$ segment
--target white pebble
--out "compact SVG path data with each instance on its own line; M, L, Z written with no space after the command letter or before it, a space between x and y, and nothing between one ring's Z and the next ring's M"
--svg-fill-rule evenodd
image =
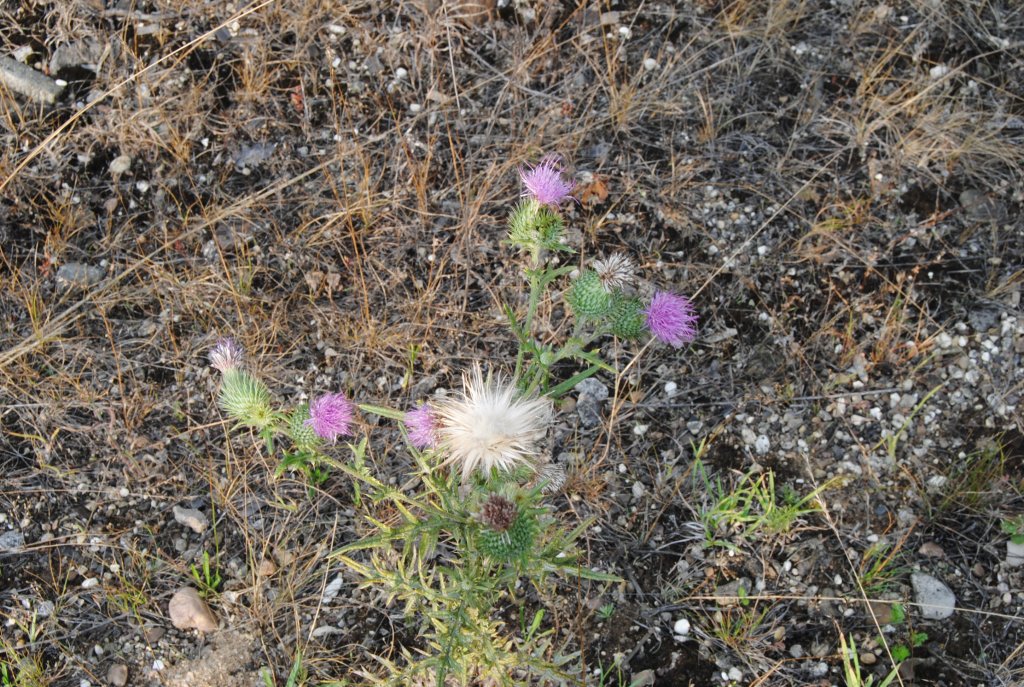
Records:
M665 383L664 388L665 394L671 397L676 393L677 389L677 385L674 381L670 381Z
M658 67L658 63L655 59L651 58L646 58L643 63L643 68L647 71L653 71Z
M929 74L932 79L937 79L941 78L946 75L951 71L949 67L945 65L940 64L933 67L929 70Z
M648 430L648 425L640 424L636 424L633 429L633 433L638 436L644 436Z
M680 636L685 636L689 634L691 628L690 623L686 618L681 618L674 623L673 630L674 634Z
M396 80L404 80L408 75L408 71L402 67L398 67L395 71L394 75Z

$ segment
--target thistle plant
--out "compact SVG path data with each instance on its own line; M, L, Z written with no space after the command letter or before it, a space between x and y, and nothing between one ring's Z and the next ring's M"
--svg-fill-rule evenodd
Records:
M376 511L391 513L390 519L368 515L378 532L350 544L333 554L362 577L362 586L379 590L388 603L401 602L407 620L427 647L419 657L407 651L400 661L378 658L387 668L386 677L364 675L377 685L523 685L568 680L566 665L575 657L559 651L552 631L543 629L544 610L539 608L520 628L508 627L494 612L507 603L523 604L524 582L543 596L550 589L550 575L617 582L616 577L591 570L577 560L574 542L589 523L583 523L571 532L564 532L544 502L546 492L561 476L540 458L540 445L552 421L551 403L546 398L519 390L513 379L475 367L463 377L463 390L440 400L417 406L406 413L367 405L361 409L401 421L416 469L404 488L391 487L367 471L336 463L359 483L365 500Z
M506 306L505 311L518 344L515 375L522 389L555 398L569 391L579 382L603 369L614 372L601 358L598 350L588 348L603 336L612 335L625 340L638 340L647 333L677 349L695 339L698 318L688 298L670 292L656 291L646 301L635 292L638 278L633 261L624 253L615 253L594 261L583 270L571 265L560 265L560 253L572 253L573 249L564 243L564 221L559 208L569 197L574 185L564 177L559 157L548 154L537 166L520 169L524 197L510 213L508 220L508 241L527 257L524 273L528 286L527 310L520 316L512 307ZM560 279L575 273L564 293L564 300L575 320L570 334L562 342L540 341L538 334L538 310L546 292ZM554 382L552 369L557 362L568 359L586 364L582 371L564 381Z
M278 471L297 468L314 484L324 481L329 467L351 477L354 505L362 511L375 533L351 543L332 554L362 577L362 586L379 590L387 603L401 602L407 624L422 641L416 653L403 648L399 657L378 658L388 676L363 675L375 683L391 685L524 685L567 680L566 666L573 658L556 646L554 632L545 628L543 607L509 627L497 610L509 602L525 608L523 594L532 588L542 600L550 589L552 575L612 582L619 578L590 569L577 559L575 542L590 522L564 532L545 499L566 480L562 470L544 459L542 448L553 418L553 400L601 369L614 372L592 345L606 335L634 341L648 335L679 348L695 338L697 317L688 298L661 290L643 298L633 260L616 252L581 268L560 264L559 254L574 252L565 242L562 209L575 185L563 173L560 157L547 155L535 166L519 169L524 195L508 217L508 241L526 255L524 272L529 289L524 313L505 307L518 347L514 371L488 370L476 365L462 375L462 389L405 410L356 403L341 393L325 393L289 410L277 408L267 387L245 368L242 350L232 340L221 340L210 354L212 366L221 373L220 407L241 426L257 430L272 455L280 438L288 439ZM401 487L376 474L366 459L368 436L347 445L351 460L336 458L338 438L355 435L357 410L395 421L404 438L415 468ZM573 319L572 330L562 342L540 338L538 316L543 299L553 296L558 280L568 280L559 291ZM555 380L554 366L565 359L583 363L584 369L564 381Z

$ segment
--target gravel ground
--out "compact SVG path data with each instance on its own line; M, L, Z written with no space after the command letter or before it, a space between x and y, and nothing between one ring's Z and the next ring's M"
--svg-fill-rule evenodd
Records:
M278 474L257 437L230 432L216 404L218 378L205 357L218 336L234 335L279 400L296 404L326 390L343 390L361 402L399 407L454 389L473 360L501 368L516 355L501 306L526 307L519 259L504 240L506 215L520 192L517 168L558 152L578 186L564 217L579 266L621 250L639 265L641 294L664 288L691 295L700 316L699 337L686 349L604 340L601 352L619 373L596 375L558 405L545 450L568 478L547 503L568 529L592 517L580 543L591 566L620 576L621 584L563 581L549 595L527 594L495 612L515 632L522 609L540 609L579 685L844 685L840 641L854 640L863 675L907 685L1015 685L1024 680L1024 546L1012 542L1013 521L1024 513L1024 358L1022 185L1024 13L1016 2L608 2L174 2L0 2L0 150L0 615L0 685L359 685L387 659L420 649L415 623L329 554L371 533L348 478L338 472L312 492L298 475ZM374 473L399 485L412 465L393 426L362 417ZM198 606L175 612L174 593L200 584L204 554L222 583ZM736 513L768 511L755 497L766 492L789 516L756 526ZM564 334L566 315L558 294L541 308L552 339Z

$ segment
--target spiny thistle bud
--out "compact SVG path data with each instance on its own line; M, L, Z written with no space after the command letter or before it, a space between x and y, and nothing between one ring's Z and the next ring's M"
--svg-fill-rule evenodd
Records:
M310 418L309 406L306 402L296 407L289 416L288 433L295 445L300 450L307 451L315 448L321 444L321 440L316 434L313 428L309 422Z
M270 393L265 384L241 368L231 367L224 372L220 393L219 404L227 414L245 425L262 429L270 425L273 419Z
M567 302L577 317L596 319L608 314L612 303L612 297L604 287L598 274L592 270L585 270L574 281L566 297Z
M624 296L618 293L613 299L613 303L609 317L612 333L622 339L633 340L640 338L646 330L646 318L643 302L638 298Z
M522 249L529 251L545 250L551 252L572 250L562 242L564 223L560 216L547 207L530 198L520 201L510 214L508 222L508 242Z
M521 560L527 556L534 546L541 525L534 513L524 509L519 509L513 502L499 495L491 495L482 507L480 515L481 522L484 526L480 532L479 545L480 551L487 556L496 560L505 561Z

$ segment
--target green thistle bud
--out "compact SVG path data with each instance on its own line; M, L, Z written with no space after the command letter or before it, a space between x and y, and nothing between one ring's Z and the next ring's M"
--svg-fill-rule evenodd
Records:
M262 429L270 425L273 419L273 414L270 404L271 400L270 393L265 384L240 368L231 368L224 373L220 393L219 403L222 409L229 415L245 425Z
M518 507L511 501L499 495L492 495L483 505L480 516L483 527L480 533L479 542L480 551L490 558L508 562L525 558L533 548L540 529L540 525L535 513Z
M646 318L644 312L644 303L637 297L627 297L619 293L614 297L609 318L612 333L622 339L633 340L640 338L646 330Z
M508 241L521 249L531 252L543 250L551 252L562 250L571 252L570 248L562 243L564 225L561 217L546 206L542 205L533 199L523 199L510 214L508 222L509 226Z
M566 297L567 302L577 317L596 319L608 314L611 308L612 302L611 294L605 289L598 274L592 270L586 270L574 281Z
M301 451L309 451L316 448L321 444L321 440L316 434L311 424L307 422L311 417L308 403L303 403L295 408L288 418L288 433L297 448Z

